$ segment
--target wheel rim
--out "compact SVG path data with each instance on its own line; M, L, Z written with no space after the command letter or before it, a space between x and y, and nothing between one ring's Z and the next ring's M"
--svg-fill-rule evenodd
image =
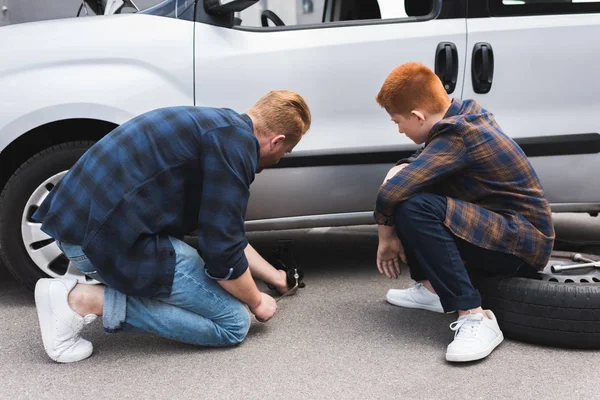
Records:
M41 223L32 220L31 216L43 202L53 188L68 171L63 171L49 178L36 188L26 204L23 212L21 224L21 231L23 243L29 256L36 266L46 275L56 278L72 278L77 279L79 283L97 284L98 282L89 278L78 270L75 265L66 258L56 243L54 239L41 230Z

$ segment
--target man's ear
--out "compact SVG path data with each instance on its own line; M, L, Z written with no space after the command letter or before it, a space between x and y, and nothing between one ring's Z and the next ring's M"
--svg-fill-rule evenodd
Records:
M271 142L271 147L276 148L284 144L286 137L287 136L283 135L279 134L280 135L274 135L271 139L270 144Z
M411 113L411 115L413 115L417 117L417 118L420 122L424 122L425 121L425 117L424 113L418 110L412 110Z

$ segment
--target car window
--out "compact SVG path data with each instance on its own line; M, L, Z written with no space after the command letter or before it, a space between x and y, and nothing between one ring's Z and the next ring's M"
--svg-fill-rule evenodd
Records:
M431 13L436 0L260 0L255 5L237 14L238 19L237 24L243 27L265 27L281 26L282 22L286 26L308 25L347 21L366 21L405 18L412 16L424 16Z
M83 16L107 14L107 15L116 14L122 14L133 13L150 9L152 7L162 3L169 3L169 0L85 0L80 3L80 7L78 12L78 16Z
M148 9L152 7L165 1L166 0L135 0L131 1L124 1L124 5L122 9L121 13L129 13L136 12L136 5L140 12L141 11ZM106 1L102 1L107 5L105 6L109 6L113 1L110 0ZM120 1L116 1L115 3L120 3Z
M589 13L596 13L600 12L600 0L489 0L490 11L493 16L514 16L564 14Z

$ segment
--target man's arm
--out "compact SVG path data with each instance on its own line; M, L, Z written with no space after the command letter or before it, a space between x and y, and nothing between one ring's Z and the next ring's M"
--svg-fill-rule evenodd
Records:
M247 304L250 309L258 307L262 301L261 294L257 287L249 269L247 269L241 276L234 280L218 280L217 282L229 293L244 303Z
M234 280L219 280L218 283L229 293L247 305L258 321L265 322L274 316L277 309L277 305L274 299L270 296L259 291L249 269L247 269L240 277Z
M291 289L287 284L287 276L285 272L277 269L266 260L249 244L248 244L245 250L245 254L249 264L249 268L253 277L274 286L280 293L284 293Z
M246 239L244 221L249 195L249 187L254 177L257 162L258 152L254 142L242 133L230 129L205 134L202 143L202 194L198 220L198 245L206 264L205 270L208 276L214 279L229 293L247 305L259 321L266 321L274 315L276 308L275 300L268 295L260 292L252 278L245 252L248 243Z
M461 135L454 133L447 133L439 136L430 143L413 162L407 165L398 173L381 186L378 194L374 214L376 222L381 225L394 226L394 210L398 204L412 195L423 191L447 176L467 166L467 151Z

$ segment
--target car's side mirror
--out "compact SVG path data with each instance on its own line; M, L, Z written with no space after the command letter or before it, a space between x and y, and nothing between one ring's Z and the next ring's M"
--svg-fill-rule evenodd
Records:
M204 6L205 10L208 14L215 15L223 15L230 14L235 12L239 12L253 5L259 1L257 0L204 0Z

